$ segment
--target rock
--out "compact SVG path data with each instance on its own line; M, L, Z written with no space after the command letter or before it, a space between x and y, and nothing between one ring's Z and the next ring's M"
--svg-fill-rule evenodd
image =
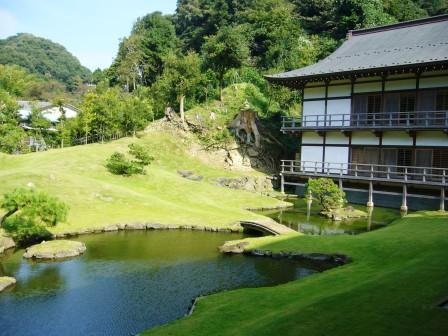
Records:
M256 157L260 154L255 148L251 147L250 146L247 150L247 154L251 157Z
M32 188L36 187L35 186L34 183L30 181L30 182L27 183L27 187Z
M231 242L226 242L221 246L218 248L221 253L228 253L239 254L244 252L244 247L248 245L249 244L248 242L244 242L236 243L229 241Z
M121 230L125 230L126 228L126 224L117 224L118 229Z
M109 225L103 228L104 233L105 232L119 231L117 230L119 230L118 225Z
M146 230L146 224L137 222L135 223L131 223L126 225L126 229L129 230Z
M345 208L335 209L332 210L327 212L323 211L322 214L327 217L330 218L335 221L340 221L355 218L361 218L368 217L367 213L363 211L352 208L354 207L349 206Z
M164 229L166 227L162 225L157 223L147 223L146 226L147 229L152 230Z
M200 176L193 175L189 176L185 177L185 178L193 181L197 181L198 182L203 180L203 176Z
M0 253L2 253L6 250L12 248L14 248L16 245L13 239L9 237L1 235L0 236Z
M85 244L81 242L65 240L52 240L54 241L43 242L39 244L30 247L26 249L24 254L24 258L43 259L58 259L78 256L79 255L85 252L86 248Z
M8 287L12 286L12 285L16 284L16 279L12 277L2 276L4 277L0 277L0 292L1 292Z
M243 166L244 158L238 150L234 149L228 152L228 157L226 158L226 162L231 166L235 166L240 167L238 166Z
M187 170L178 170L177 173L181 176L185 178L186 178L194 174L193 171Z

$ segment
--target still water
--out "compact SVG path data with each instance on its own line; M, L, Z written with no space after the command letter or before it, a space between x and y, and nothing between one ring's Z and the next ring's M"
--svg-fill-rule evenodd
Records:
M18 285L0 294L0 335L132 335L147 329L179 318L186 314L193 298L203 294L229 289L245 287L267 286L284 283L316 273L318 270L314 267L289 260L277 260L237 255L228 256L219 254L216 248L225 241L242 238L242 234L178 231L146 231L142 232L123 232L84 236L75 239L87 244L87 252L79 258L59 262L41 263L27 261L22 258L23 249L0 258L0 275L15 276Z
M375 207L369 217L352 219L341 221L334 221L325 217L320 214L320 208L317 202L313 202L311 209L307 209L307 204L304 198L297 198L295 199L286 199L286 201L294 204L294 207L279 211L258 211L257 213L270 217L280 223L300 232L307 234L316 235L354 234L359 234L381 228L388 225L396 219L400 217L400 211L395 209ZM356 209L368 212L366 206L356 205L349 205Z

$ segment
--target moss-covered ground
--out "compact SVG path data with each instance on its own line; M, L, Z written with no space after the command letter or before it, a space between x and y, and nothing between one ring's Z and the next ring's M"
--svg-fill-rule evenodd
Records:
M213 185L210 180L217 177L242 175L202 163L188 154L189 138L185 138L163 131L152 131L140 139L134 138L127 138L107 144L96 144L59 149L24 155L8 155L0 154L0 195L15 188L30 185L39 190L45 191L68 204L70 208L67 221L49 229L53 232L67 232L102 227L109 224L126 223L139 221L181 225L194 225L214 227L228 227L241 219L261 217L244 209L252 208L278 206L286 204L275 199L248 192L228 189ZM127 177L113 175L104 168L105 161L114 151L127 152L127 146L131 143L140 143L147 146L155 160L147 169L146 175ZM195 174L204 176L204 180L200 182L191 181L176 174L179 169L193 170Z
M448 294L448 214L435 212L419 212L397 220L395 224L383 229L355 236L293 236L267 237L248 239L247 249L259 249L275 251L291 251L337 253L349 255L354 260L349 264L284 285L268 288L243 289L216 294L200 300L192 316L149 331L144 335L297 335L382 335L448 335L448 310L437 306Z

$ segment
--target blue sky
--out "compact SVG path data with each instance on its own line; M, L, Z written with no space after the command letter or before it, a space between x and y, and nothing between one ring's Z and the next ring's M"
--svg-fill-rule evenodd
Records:
M159 11L166 14L174 13L177 0L32 0L0 0L0 38L4 38L20 32L25 32L49 39L63 45L80 60L82 64L93 70L98 67L103 68L108 67L116 54L120 38L129 35L132 25L138 17L154 11Z

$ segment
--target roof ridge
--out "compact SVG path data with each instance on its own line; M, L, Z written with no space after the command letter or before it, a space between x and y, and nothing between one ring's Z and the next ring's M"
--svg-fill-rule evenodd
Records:
M356 30L348 30L348 36L356 36L385 31L392 30L422 25L440 22L448 21L448 14L444 14L440 15L407 21L400 22L392 24L375 27Z

